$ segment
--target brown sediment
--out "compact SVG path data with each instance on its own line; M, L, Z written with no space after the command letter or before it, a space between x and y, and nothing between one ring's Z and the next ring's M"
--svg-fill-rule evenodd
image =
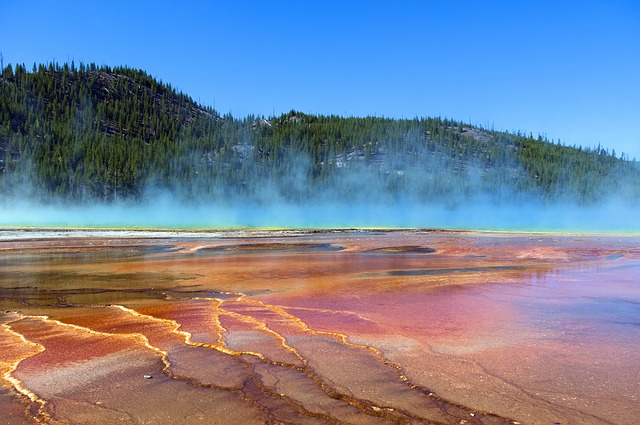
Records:
M235 252L254 252L267 251L271 252L280 251L304 251L308 250L319 251L339 251L345 248L341 246L328 243L288 243L267 242L263 243L252 243L225 245L209 246L199 247L198 252L226 252L230 251Z
M253 238L108 240L98 239L11 241L0 246L0 310L4 310L0 332L0 371L3 377L0 410L14 421L68 422L243 423L442 423L446 424L551 423L627 423L640 414L636 398L640 390L640 352L636 310L639 296L636 281L640 251L638 238L454 233L398 232L296 233L295 238L276 235Z
M405 246L395 246L376 248L368 250L368 252L377 253L375 252L386 253L415 253L419 254L432 253L437 252L437 250L433 248L424 246L413 245Z

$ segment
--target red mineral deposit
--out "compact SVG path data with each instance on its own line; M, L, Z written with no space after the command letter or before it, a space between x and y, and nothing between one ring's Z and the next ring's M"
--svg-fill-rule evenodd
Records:
M249 236L151 238L144 234L112 239L94 237L3 241L0 252L0 415L7 424L50 423L219 423L224 424L277 423L313 424L317 423L578 424L635 423L640 415L640 281L640 239L636 236L605 236L447 232L393 231L277 234Z

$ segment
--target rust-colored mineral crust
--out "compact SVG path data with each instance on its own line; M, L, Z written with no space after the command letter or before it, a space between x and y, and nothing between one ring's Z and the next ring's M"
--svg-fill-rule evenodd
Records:
M4 240L0 245L0 415L7 424L52 423L218 423L223 424L280 423L431 423L460 424L547 423L616 424L635 423L640 415L640 281L640 237L449 232L428 231L350 232L235 235L148 238L149 235L44 239Z

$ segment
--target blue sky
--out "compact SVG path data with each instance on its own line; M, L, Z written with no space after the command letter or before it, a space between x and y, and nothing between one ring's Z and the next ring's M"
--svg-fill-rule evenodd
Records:
M373 115L390 117L443 116L502 130L538 133L570 145L602 145L640 160L640 3L636 0L572 1L363 1L283 2L181 1L62 1L4 0L0 5L0 50L6 63L30 65L54 60L129 66L142 69L192 96L195 100L238 117L253 113L267 116L295 109L311 113L357 116Z

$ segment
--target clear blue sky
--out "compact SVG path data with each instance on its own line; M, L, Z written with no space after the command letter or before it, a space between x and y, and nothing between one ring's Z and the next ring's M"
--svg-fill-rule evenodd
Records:
M571 145L593 146L599 144L640 159L640 0L565 1L559 0L511 1L284 1L280 2L202 1L63 1L3 0L0 4L0 50L6 63L24 63L29 70L34 63L74 61L140 68L221 112L241 117L251 113L269 115L295 109L311 113L361 116L370 115L393 117L442 116L504 130L539 133Z

